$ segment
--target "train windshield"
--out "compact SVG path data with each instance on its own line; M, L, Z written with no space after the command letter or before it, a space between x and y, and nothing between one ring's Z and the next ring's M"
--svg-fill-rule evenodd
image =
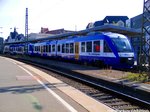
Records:
M117 48L118 52L132 52L132 48L127 38L119 38L121 37L113 38L114 37L111 38L113 42Z

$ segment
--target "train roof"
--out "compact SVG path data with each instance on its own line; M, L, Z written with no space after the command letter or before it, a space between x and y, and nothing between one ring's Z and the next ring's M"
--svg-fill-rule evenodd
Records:
M58 43L69 43L79 41L85 41L94 40L103 39L107 37L110 38L119 38L117 37L122 38L127 38L127 37L121 34L109 32L105 32L103 33L104 32L100 33L94 34L95 33L91 34L84 36L77 37L79 36L74 36L71 38L72 37L65 39L61 39L63 40L58 41Z

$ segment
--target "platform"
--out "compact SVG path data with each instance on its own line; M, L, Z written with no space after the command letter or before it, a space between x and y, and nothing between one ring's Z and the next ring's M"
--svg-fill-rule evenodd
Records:
M100 112L100 110L103 112L115 112L114 110L99 102L93 99L72 87L49 75L33 67L23 63L8 58L0 57L0 111L3 112Z

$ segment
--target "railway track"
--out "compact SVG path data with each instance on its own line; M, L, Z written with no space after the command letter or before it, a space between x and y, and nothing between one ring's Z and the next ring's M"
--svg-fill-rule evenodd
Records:
M26 63L30 64L53 76L72 86L78 89L88 95L112 108L116 110L118 111L116 112L150 112L150 102L142 100L133 96L128 95L121 92L115 87L105 86L110 84L105 84L106 82L99 79L98 79L83 75L83 74L76 73L72 71L68 71L67 69L64 69L53 66L49 66L42 64L37 63L21 59L17 59L17 60L22 61ZM117 87L120 89L121 89L119 86Z

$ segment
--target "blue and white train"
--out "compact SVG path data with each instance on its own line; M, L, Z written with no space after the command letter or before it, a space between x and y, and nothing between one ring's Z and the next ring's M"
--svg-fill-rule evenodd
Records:
M134 62L134 51L127 37L123 35L115 33L93 33L83 36L72 36L65 39L55 40L43 41L45 42L32 43L28 44L28 50L27 54L33 56L48 57L73 61L77 61L83 63L95 63L101 65L108 65L113 67L114 68L130 68L133 66ZM26 44L18 44L16 45L10 45L9 47L11 54L24 54L25 50L24 51L25 45Z

